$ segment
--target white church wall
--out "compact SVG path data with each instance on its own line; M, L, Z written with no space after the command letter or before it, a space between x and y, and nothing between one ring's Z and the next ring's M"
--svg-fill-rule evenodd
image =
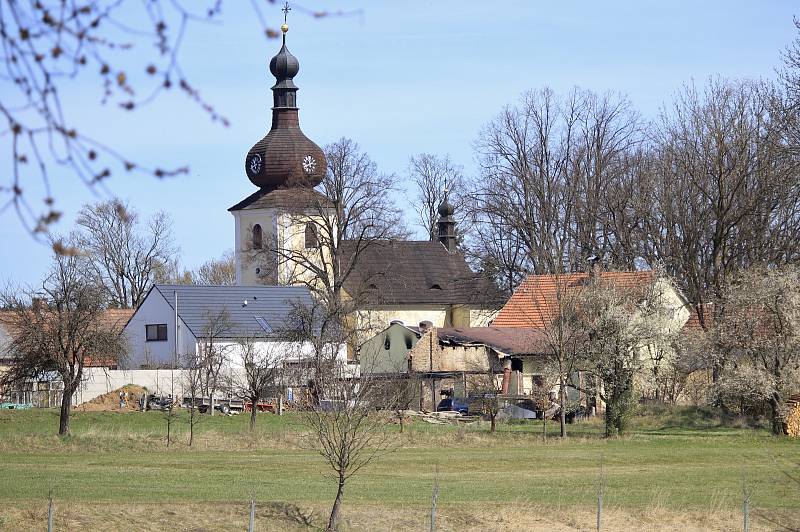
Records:
M364 331L362 342L388 327L393 320L400 320L407 326L418 326L421 321L430 321L434 326L439 328L449 326L447 322L447 307L439 305L419 305L421 306L407 307L382 308L359 311L358 316L359 329Z
M143 366L171 365L175 363L175 312L158 290L153 289L126 326L124 330L128 343L128 358L121 366L127 369L137 369ZM179 354L196 353L196 338L179 317ZM147 324L167 324L167 341L146 341L146 328Z
M252 235L253 227L257 224L261 225L263 246L268 247L275 237L275 229L278 225L277 220L277 211L273 209L254 209L233 212L235 223L235 254L236 280L238 285L248 285L263 284L261 273L256 271L262 267L255 258L252 249Z

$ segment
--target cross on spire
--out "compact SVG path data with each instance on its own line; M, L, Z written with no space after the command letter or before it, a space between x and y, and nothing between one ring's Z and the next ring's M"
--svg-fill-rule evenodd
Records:
M286 25L287 21L288 12L291 11L291 7L289 6L288 2L285 2L285 4L283 8L281 10L284 14L284 22Z

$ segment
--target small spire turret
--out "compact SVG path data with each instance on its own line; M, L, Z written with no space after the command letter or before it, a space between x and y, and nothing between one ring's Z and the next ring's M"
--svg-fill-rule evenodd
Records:
M456 222L454 216L455 208L449 201L449 195L446 187L444 197L438 208L438 212L440 217L437 223L438 231L438 239L445 247L450 252L455 251L457 242L456 235Z

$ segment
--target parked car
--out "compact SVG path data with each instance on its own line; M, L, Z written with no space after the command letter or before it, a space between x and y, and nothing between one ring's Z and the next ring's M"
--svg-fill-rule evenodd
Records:
M174 399L170 396L160 396L152 394L148 395L147 402L147 410L167 410L175 403Z
M467 400L463 398L456 398L446 397L440 401L437 407L437 411L453 411L465 415L469 413L469 408Z

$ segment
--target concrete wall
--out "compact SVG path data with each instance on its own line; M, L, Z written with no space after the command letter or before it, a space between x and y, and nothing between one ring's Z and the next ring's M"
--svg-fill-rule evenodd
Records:
M124 330L127 340L129 350L127 360L119 366L124 369L139 369L143 366L155 367L175 364L175 312L158 290L153 289L126 326ZM196 338L181 319L178 320L179 355L196 352ZM146 341L146 324L167 324L167 341Z
M184 395L183 384L186 380L185 370L105 370L101 368L85 368L83 384L75 395L73 404L78 405L91 400L99 396L120 388L127 384L134 384L148 388L148 392L160 395L167 395L171 394L175 397L180 397Z

